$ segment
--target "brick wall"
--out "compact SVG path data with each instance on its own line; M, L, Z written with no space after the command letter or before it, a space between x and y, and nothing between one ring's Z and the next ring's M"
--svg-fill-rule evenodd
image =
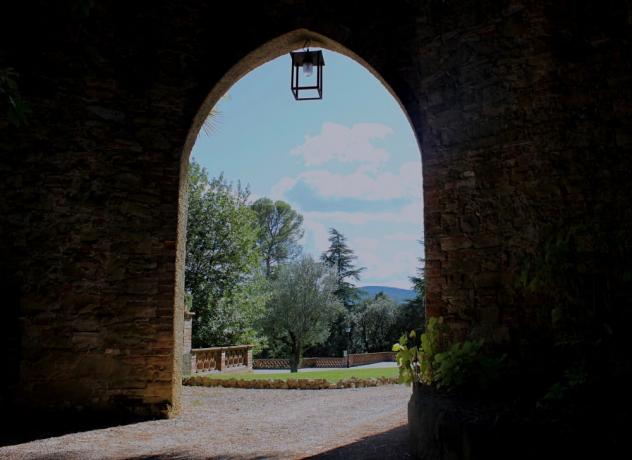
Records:
M350 354L349 357L349 365L350 367L370 364L382 362L395 362L395 352L378 352L376 353Z

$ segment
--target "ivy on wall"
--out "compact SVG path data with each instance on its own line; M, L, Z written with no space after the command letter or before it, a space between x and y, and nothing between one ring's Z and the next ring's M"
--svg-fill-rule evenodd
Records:
M27 117L30 112L29 107L21 97L18 86L18 79L19 75L13 68L9 67L0 69L0 95L1 99L0 103L6 107L7 118L11 124L17 127L22 126L27 124Z

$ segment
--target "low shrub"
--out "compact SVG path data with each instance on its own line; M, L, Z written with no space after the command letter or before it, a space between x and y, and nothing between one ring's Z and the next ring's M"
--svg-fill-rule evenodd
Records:
M399 382L397 377L384 377L364 379L353 378L341 380L336 383L331 383L324 379L292 379L284 380L280 379L258 380L219 379L203 376L192 376L183 379L183 385L191 386L220 387L227 388L258 389L290 389L311 390L332 389L355 388L374 387L383 385L398 384Z

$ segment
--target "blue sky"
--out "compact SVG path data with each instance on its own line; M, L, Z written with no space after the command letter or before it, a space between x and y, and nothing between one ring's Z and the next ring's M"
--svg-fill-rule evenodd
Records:
M209 134L201 130L191 155L215 177L221 173L230 181L248 184L254 199L264 196L287 201L304 216L304 251L317 257L328 247L327 230L332 226L344 234L358 257L357 265L366 267L359 285L381 285L410 288L409 276L414 274L423 250L418 240L422 238L421 169L420 153L411 127L399 105L377 79L358 63L342 55L324 50L325 65L323 100L295 102L290 90L290 56L282 56L252 71L236 83L219 103L215 129Z

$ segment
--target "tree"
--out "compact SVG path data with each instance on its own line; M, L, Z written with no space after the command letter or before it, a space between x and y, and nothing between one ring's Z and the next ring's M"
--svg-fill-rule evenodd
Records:
M394 328L395 336L393 340L395 342L402 334L407 334L414 329L418 331L424 328L425 322L425 297L424 258L418 258L420 265L417 269L417 275L409 277L416 295L415 298L409 300L400 306L399 313ZM422 245L424 241L419 241Z
M337 287L335 293L346 307L350 307L357 298L356 287L347 280L354 278L357 282L360 278L360 273L365 270L365 267L356 268L352 262L358 258L351 249L346 245L346 237L339 232L334 228L329 228L329 238L330 246L321 256L321 260L328 266L335 270L337 281Z
M346 239L341 233L334 228L329 228L329 235L330 246L321 256L321 260L335 272L337 286L335 292L336 296L341 300L346 309L339 314L331 328L329 337L323 346L314 351L318 354L323 354L327 356L338 356L347 346L347 334L345 330L351 321L351 313L359 298L356 288L349 280L359 280L361 272L365 269L364 267L356 268L353 261L358 258L351 249L347 246Z
M337 284L335 275L321 263L316 262L309 256L304 256L299 259L279 267L275 279L271 280L272 294L264 324L264 330L271 336L286 343L290 350L291 372L296 372L305 348L323 341L327 338L331 322L342 308L341 303L334 293Z
M355 332L359 337L365 352L387 351L391 349L392 345L400 336L393 336L393 327L396 321L398 313L398 306L395 301L386 295L380 292L373 298L362 303L354 315Z
M236 286L226 295L219 300L211 314L211 321L199 325L200 329L199 336L211 338L212 342L206 342L218 346L225 346L241 344L254 344L253 353L257 354L267 342L266 338L256 328L257 323L261 321L265 314L270 295L267 279L261 273L256 273Z
M275 267L287 260L297 255L301 251L297 241L303 236L302 224L304 218L287 203L279 200L274 202L268 198L260 198L251 206L257 216L258 226L257 242L262 259L265 275L269 278L272 274Z
M187 292L191 294L191 309L196 314L194 322L193 339L194 346L207 346L225 343L224 327L218 329L216 323L223 320L227 308L239 308L239 306L226 300L220 305L220 300L231 297L237 287L246 282L259 265L259 256L256 244L256 216L246 203L249 193L238 184L235 188L221 177L210 179L204 168L192 160L189 170L188 194L187 249L185 268L185 287Z

